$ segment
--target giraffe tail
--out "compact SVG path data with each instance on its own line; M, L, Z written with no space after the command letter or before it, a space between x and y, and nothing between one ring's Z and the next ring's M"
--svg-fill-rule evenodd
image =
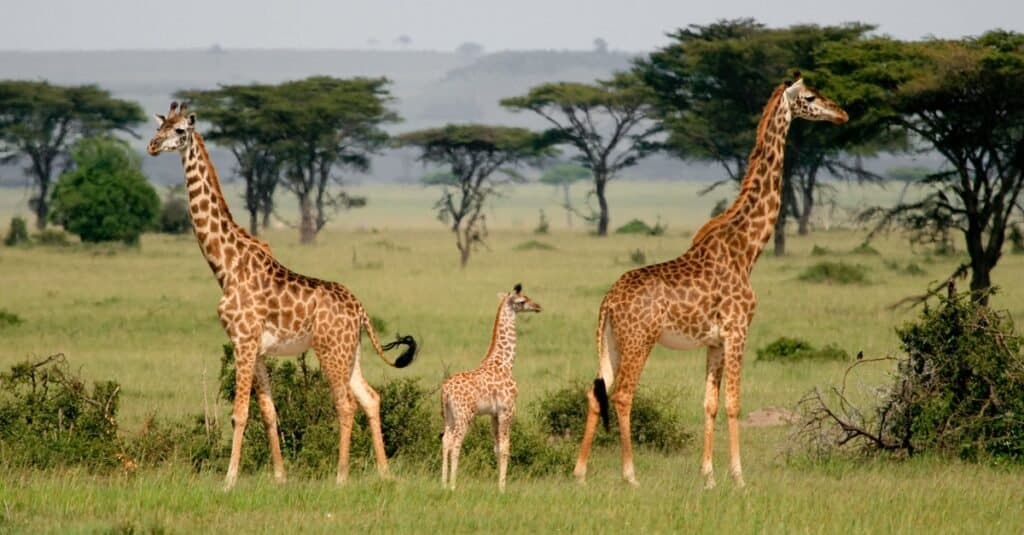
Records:
M609 406L608 387L614 382L614 371L610 356L609 338L612 334L607 308L602 304L599 313L596 341L599 361L599 375L594 381L593 394L599 406L600 414L605 431L609 430Z
M418 349L418 345L415 339L410 335L397 335L396 340L382 346L379 341L375 331L365 311L363 311L362 318L362 323L378 356L386 363L391 366L397 368L403 368L411 364L415 357ZM398 356L394 362L389 361L384 355L384 351L390 350L400 345L404 345L407 348Z

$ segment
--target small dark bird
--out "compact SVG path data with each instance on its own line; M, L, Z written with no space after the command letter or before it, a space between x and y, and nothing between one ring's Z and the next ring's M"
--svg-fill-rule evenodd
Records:
M858 355L857 353L856 358L858 360L861 360L863 357L863 351L858 351Z

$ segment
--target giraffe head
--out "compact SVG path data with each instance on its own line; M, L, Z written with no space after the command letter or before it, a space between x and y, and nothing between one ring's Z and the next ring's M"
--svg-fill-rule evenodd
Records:
M157 130L147 147L147 151L152 157L162 152L183 152L187 150L191 142L196 120L195 113L188 113L184 103L179 106L177 102L172 102L167 116L156 114L155 118L158 124Z
M511 293L499 293L498 296L514 313L527 312L539 312L543 309L540 305L533 301L526 295L522 291L522 284L516 284Z
M823 96L819 92L805 84L801 75L798 70L794 75L795 82L786 82L786 88L783 94L784 101L788 104L793 116L812 121L827 121L837 124L842 124L848 121L848 115L837 103Z

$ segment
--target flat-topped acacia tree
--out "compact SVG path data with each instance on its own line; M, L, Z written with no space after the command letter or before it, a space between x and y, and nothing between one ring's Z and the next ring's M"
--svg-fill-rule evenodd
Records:
M414 147L420 150L419 160L449 168L449 172L430 175L425 185L439 185L443 187L442 195L435 204L439 220L451 226L460 255L460 266L465 267L475 246L483 244L486 236L485 216L482 212L486 200L497 193L502 185L519 180L519 176L511 168L533 162L551 153L552 149L540 136L526 129L521 128L472 124L449 124L444 127L420 130L397 136L399 146Z
M594 191L599 207L596 217L598 236L606 236L609 223L609 210L606 195L606 184L623 169L634 165L655 148L650 139L659 132L659 125L650 120L653 112L652 99L647 88L630 75L620 73L610 80L590 84L571 82L560 82L543 84L530 89L526 95L501 100L502 105L514 110L529 110L541 116L553 126L544 135L552 142L571 145L577 152L574 159L592 172Z
M26 173L33 182L34 194L29 201L31 210L35 213L37 228L44 229L48 220L50 190L53 185L53 178L68 167L71 147L81 138L109 134L120 131L135 135L131 127L142 122L145 117L137 103L115 98L106 90L94 85L60 86L43 81L25 80L2 80L0 84L0 163L14 163L27 158Z

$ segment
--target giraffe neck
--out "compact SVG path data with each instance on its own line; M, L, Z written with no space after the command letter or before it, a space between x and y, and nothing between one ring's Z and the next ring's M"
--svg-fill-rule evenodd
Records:
M234 222L220 186L217 174L199 132L193 132L189 149L181 154L188 194L191 217L200 248L220 286L224 286L225 280L235 260L252 239Z
M751 267L772 234L781 207L781 180L786 140L792 117L791 111L785 97L785 86L779 85L766 105L758 126L756 143L749 157L745 174L736 200L727 212L730 227L739 233L744 243L741 253L743 263Z
M515 322L516 314L503 299L498 310L493 330L491 343L488 352L481 365L511 370L515 354L516 336Z

